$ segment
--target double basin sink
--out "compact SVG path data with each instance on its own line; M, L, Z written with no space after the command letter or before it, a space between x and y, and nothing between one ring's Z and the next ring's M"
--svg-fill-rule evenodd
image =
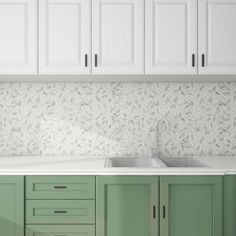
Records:
M206 167L205 165L195 158L193 157L177 157L173 158L167 157L159 159L160 158L152 158L146 157L148 158L128 157L113 157L108 159L106 162L105 167L112 168L110 167L119 168L156 168L177 167L186 167L193 168Z

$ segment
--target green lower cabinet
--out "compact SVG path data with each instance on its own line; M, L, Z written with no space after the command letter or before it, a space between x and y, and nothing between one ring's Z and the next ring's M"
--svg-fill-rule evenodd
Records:
M0 176L0 236L24 236L24 177L20 176Z
M26 223L29 224L95 224L95 200L26 200Z
M54 199L52 200L59 199L95 199L95 176L26 176L25 186L26 190L26 199Z
M26 228L26 235L24 236L95 236L95 226L91 225L84 225L80 226L76 225L31 225L27 225Z
M96 236L158 236L158 177L154 176L97 176L96 194Z
M165 176L160 178L160 236L222 236L222 186L222 177L218 176ZM225 234L224 236L232 236L229 234ZM236 201L235 197L234 201Z
M223 177L223 236L235 236L236 234L236 175L229 175Z
M29 178L39 191L31 196L36 198L30 200L31 194L28 199L24 199L24 176L0 176L0 236L125 236L236 236L236 176L151 176L97 176L95 185L95 177L89 178L60 178L45 179ZM56 191L61 192L65 199L59 197L52 199ZM78 193L79 200L73 191L77 192L81 190L83 194ZM47 193L40 193L46 189ZM24 209L24 200L27 204ZM40 196L37 200L35 195ZM95 196L95 186L96 188L96 199ZM50 199L45 199L47 195Z

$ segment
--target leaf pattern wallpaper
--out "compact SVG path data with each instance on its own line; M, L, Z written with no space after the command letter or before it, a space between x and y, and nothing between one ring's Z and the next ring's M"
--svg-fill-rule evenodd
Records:
M17 155L67 155L112 156L127 155L134 156L150 155L158 144L163 155L236 155L236 84L232 83L0 83L0 156ZM157 128L158 121L163 121L168 125L167 129Z

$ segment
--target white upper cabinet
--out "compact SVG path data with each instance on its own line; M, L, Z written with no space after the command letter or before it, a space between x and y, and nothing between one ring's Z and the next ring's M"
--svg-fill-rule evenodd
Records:
M91 19L91 0L39 0L39 74L86 74L91 73Z
M199 73L204 74L236 74L236 0L199 0Z
M197 57L196 59L197 51L197 0L145 0L146 31L145 33L146 39L145 72L148 74L197 74Z
M70 74L74 75L85 74L163 74L236 74L236 0L0 0L0 75L11 74Z
M92 54L93 74L144 74L144 0L92 0Z
M0 0L0 74L37 74L36 50L37 23L37 4L36 0Z

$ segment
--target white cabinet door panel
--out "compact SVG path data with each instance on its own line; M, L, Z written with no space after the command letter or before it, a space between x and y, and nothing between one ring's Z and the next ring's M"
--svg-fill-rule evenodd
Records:
M93 0L92 22L92 28L93 36L92 40L93 48L93 74L140 74L144 73L144 4L143 0ZM95 55L97 55L97 63L95 63Z
M40 31L39 29L40 37L40 43L39 47L40 61L39 70L40 74L87 74L91 72L90 59L91 61L91 1L89 0L39 0L40 9L39 7ZM86 58L85 58L87 54L87 63L85 62Z
M36 0L0 0L0 74L33 74L37 73L36 51L37 51L36 43L37 29L37 4Z
M145 51L146 50L145 62L146 74L197 74L197 60L196 56L197 52L197 0L146 0L145 10L146 25L145 29L146 41ZM195 63L193 65L193 59Z
M236 74L236 0L199 0L199 73L204 74ZM204 55L204 64L202 61L202 55Z

